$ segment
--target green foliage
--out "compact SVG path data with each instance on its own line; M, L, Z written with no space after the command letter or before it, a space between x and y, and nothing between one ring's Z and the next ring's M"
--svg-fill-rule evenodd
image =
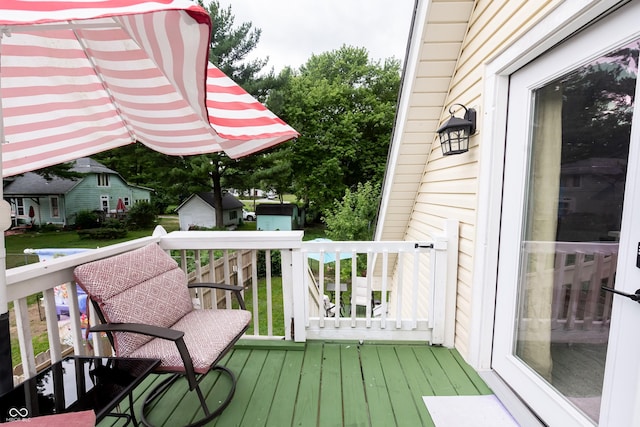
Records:
M302 134L296 142L288 146L296 197L306 203L308 215L315 216L330 208L334 199L340 199L347 188L354 188L360 182L382 182L395 114L400 81L400 64L396 59L388 59L384 63L370 62L366 49L344 46L338 50L314 56L290 80L290 84L278 95L287 100L282 112L282 118Z
M242 86L256 79L256 75L266 64L269 59L255 59L250 61L246 60L247 55L255 48L259 41L261 34L261 30L252 28L252 22L244 22L235 27L235 18L232 13L232 6L230 5L225 9L221 9L219 1L213 0L209 4L207 9L212 19L212 30L209 51L209 60L234 81Z
M58 225L50 223L48 223L40 225L38 231L43 232L48 232L57 231L61 229L62 227Z
M156 221L156 213L154 207L150 202L140 201L133 206L128 210L126 222L127 228L131 230L148 228L152 227Z
M280 251L271 250L271 276L281 276L281 255ZM257 251L257 267L258 277L262 278L266 277L266 251Z
M104 222L103 220L102 227L105 228L112 228L114 229L125 228L125 226L124 222L119 220L115 218L107 218Z
M82 239L109 240L117 239L121 238L126 237L128 231L124 228L110 228L103 227L99 228L78 230L77 232L81 240Z
M327 236L334 240L345 240L368 241L373 239L373 227L379 203L380 191L380 185L368 182L364 184L358 184L356 191L352 192L351 190L347 189L341 201L334 201L333 207L325 211L325 215L323 219L327 226Z
M93 211L88 210L84 210L77 213L76 218L75 224L76 228L83 229L91 229L99 226L99 217L97 213Z
M34 173L38 174L44 178L45 180L50 181L54 178L59 177L59 178L70 179L80 178L85 175L82 173L73 171L74 161L65 163L54 165L34 171Z

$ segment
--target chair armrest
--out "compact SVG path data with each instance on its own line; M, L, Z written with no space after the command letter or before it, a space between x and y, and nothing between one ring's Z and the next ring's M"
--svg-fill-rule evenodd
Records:
M244 288L242 286L226 284L222 283L208 283L192 283L188 284L188 289L197 288L203 288L218 289L225 290L233 292L237 299L241 309L246 310L246 306L243 298L241 292Z
M233 291L239 291L243 290L243 287L237 285L233 285L222 283L211 283L205 282L203 283L192 283L188 284L188 288L196 288L200 287L211 288Z
M101 324L90 327L90 332L125 332L136 333L174 341L181 339L184 335L184 331L179 331L153 325L134 323L107 323L105 324Z
M136 323L105 323L91 327L89 331L96 332L121 332L138 333L162 339L170 340L175 343L183 361L189 384L190 390L194 390L197 385L192 359L189 353L183 338L185 332L152 325Z

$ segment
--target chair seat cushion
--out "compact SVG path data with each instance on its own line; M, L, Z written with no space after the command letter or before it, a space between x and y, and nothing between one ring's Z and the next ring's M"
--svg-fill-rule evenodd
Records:
M185 344L192 358L194 369L197 373L205 374L213 363L217 361L221 354L239 335L249 324L251 317L251 312L243 310L213 309L194 310L188 313L171 327L171 329L183 331ZM158 370L172 372L184 372L184 366L176 345L172 341L155 338L145 344L129 355L130 357L155 358L162 360Z

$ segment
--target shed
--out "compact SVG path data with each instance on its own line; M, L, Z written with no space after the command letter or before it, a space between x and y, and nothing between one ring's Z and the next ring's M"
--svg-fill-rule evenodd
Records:
M215 213L213 192L201 192L192 194L181 204L175 209L179 217L180 229L184 231L188 230L193 227L212 228L216 228L216 217ZM226 227L237 225L242 217L243 203L230 193L225 193L222 198L223 216L223 222L222 226Z
M257 230L275 231L279 230L286 231L297 229L300 223L298 206L290 203L280 204L271 204L267 203L257 205L256 209L257 225L256 224Z

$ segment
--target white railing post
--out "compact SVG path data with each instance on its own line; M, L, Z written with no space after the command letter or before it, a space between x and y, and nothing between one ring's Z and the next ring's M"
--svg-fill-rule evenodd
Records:
M454 347L455 331L455 319L457 284L458 244L458 221L452 220L446 220L444 228L444 234L435 238L432 256L435 257L433 277L433 301L432 305L433 315L432 344L441 345L448 347Z
M292 336L291 319L294 318L294 308L295 304L294 299L294 282L292 270L292 250L283 249L281 252L281 264L282 284L283 306L284 330L285 340L289 340ZM295 332L293 332L294 336L295 339Z
M459 245L459 222L456 220L447 220L445 226L445 234L447 238L447 257L446 266L447 270L445 312L445 323L444 340L443 345L450 348L454 347L455 339L455 333L457 289L457 283L458 279L457 275L458 269Z
M305 287L304 275L306 274L306 269L304 264L305 258L299 247L288 252L290 257L290 267L291 275L290 286L292 290L293 298L293 337L295 342L306 342L306 327L305 304L305 299L308 298L307 294L308 290ZM284 269L283 271L283 286L285 282Z

